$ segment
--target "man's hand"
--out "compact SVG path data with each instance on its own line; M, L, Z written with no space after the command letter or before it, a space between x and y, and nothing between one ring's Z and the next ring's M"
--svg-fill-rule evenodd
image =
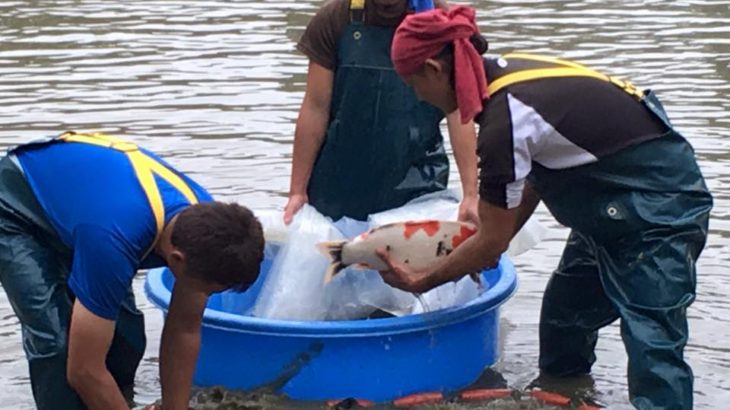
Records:
M69 339L67 371L67 376L69 383L80 396L89 410L128 410L129 408L113 377L106 368L106 357L114 335L115 322L95 315L91 312L77 299L73 307Z
M293 221L294 216L304 205L308 203L308 198L307 194L291 194L285 209L283 219L284 217L284 222L287 226Z
M389 267L389 271L381 271L380 273L384 281L389 285L408 292L417 293L423 293L435 287L432 278L432 273L429 271L414 271L406 264L396 262L390 258L388 252L384 249L379 249L375 252Z
M459 207L458 218L459 221L471 223L478 227L479 223L479 197L476 195L470 195L464 197L461 202Z
M422 293L445 283L458 280L468 273L479 272L486 268L492 267L508 247L515 230L518 209L503 209L491 204L484 200L480 200L479 205L480 224L476 233L468 238L447 256L438 260L425 271L414 271L406 265L397 262L390 259L384 250L378 250L378 256L388 265L389 270L381 272L384 281L394 287L416 293Z

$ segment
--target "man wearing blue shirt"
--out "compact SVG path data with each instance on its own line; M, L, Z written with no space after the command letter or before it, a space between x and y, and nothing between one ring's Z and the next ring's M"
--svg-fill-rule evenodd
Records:
M134 375L145 348L143 315L136 309L130 282L138 269L168 265L176 280L161 342L160 371L164 409L187 409L193 374L199 348L202 315L209 295L230 288L245 289L257 279L263 254L264 239L260 223L248 209L239 205L215 202L203 188L152 153L116 137L69 132L51 140L27 144L13 149L0 162L0 281L22 326L24 348L28 360L34 397L38 409L129 409L121 391L133 385Z

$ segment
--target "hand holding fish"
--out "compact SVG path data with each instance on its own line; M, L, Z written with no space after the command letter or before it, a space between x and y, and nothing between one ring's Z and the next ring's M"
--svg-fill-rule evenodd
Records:
M388 285L416 293L430 289L449 280L435 277L432 273L454 249L478 231L474 225L456 221L422 220L387 224L372 229L351 240L342 240L319 243L320 251L331 258L331 263L325 275L324 282L328 283L343 269L350 266L357 269L371 269L379 271ZM475 273L471 278L479 284L479 276Z
M379 272L384 281L389 285L407 292L418 293L423 293L435 287L433 280L433 272L429 269L424 269L417 271L406 264L391 258L388 251L383 247L375 251L387 266L389 270L381 270Z

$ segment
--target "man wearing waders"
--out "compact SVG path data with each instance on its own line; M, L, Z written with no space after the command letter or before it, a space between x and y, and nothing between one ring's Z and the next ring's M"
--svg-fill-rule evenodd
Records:
M263 235L260 223L246 207L215 202L202 187L151 152L111 135L66 133L54 139L26 144L14 149L0 160L0 282L21 325L23 346L29 363L30 381L38 410L129 409L123 391L131 391L136 370L146 348L143 314L137 310L131 286L136 270L168 265L176 280L162 335L160 354L160 377L164 409L187 409L200 340L200 325L209 294L231 288L247 289L257 278L263 255Z
M311 20L297 46L309 59L307 85L295 131L289 199L285 209L284 219L287 224L306 202L335 221L343 217L364 220L371 214L398 207L413 199L426 194L446 190L449 177L449 160L444 148L440 125L444 116L436 107L418 100L410 87L403 83L393 68L390 53L394 30L408 13L417 13L434 7L432 0L331 0L324 5ZM461 124L455 114L446 118L451 143L462 186L462 196L459 212L459 220L477 222L477 177L476 138L473 123ZM436 6L443 6L443 2L436 0Z
M560 262L545 290L540 321L540 370L549 375L568 376L588 373L596 359L594 352L599 329L621 318L621 334L628 356L629 399L637 409L692 409L693 374L683 355L688 336L687 311L696 294L696 262L705 244L712 201L690 144L675 130L655 94L573 62L529 54L508 54L498 58L481 58L488 46L477 29L472 8L456 7L407 17L395 34L392 57L396 70L420 97L448 113L459 109L463 121L475 120L479 124L478 151L480 159L480 230L441 262L421 273L399 264L382 273L388 284L419 293L495 264L513 237L541 200L559 222L572 229Z

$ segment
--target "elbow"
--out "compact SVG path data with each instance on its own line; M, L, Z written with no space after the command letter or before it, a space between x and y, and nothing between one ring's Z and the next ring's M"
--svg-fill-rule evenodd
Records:
M500 261L502 255L507 251L508 245L504 245L496 242L489 245L485 248L487 251L482 254L481 266L481 270L488 270L493 269L497 267Z
M93 386L97 385L100 378L97 372L90 368L81 366L73 366L69 363L66 374L67 381L72 388L78 393L88 390L89 386Z
M317 102L306 99L305 100L300 110L296 125L295 134L295 140L302 137L309 139L313 138L320 141L324 140L324 135L329 119L329 105L325 106Z
M303 100L300 112L309 115L313 115L318 117L329 116L331 100L329 95L321 93L314 93L307 91Z
M498 253L497 253L496 257L498 262L500 257L509 250L510 241L508 240L501 242L495 246L496 249Z
M308 113L315 122L315 125L319 128L325 129L329 120L330 108L329 103L318 102L314 102L309 108ZM323 134L321 138L324 138Z
M479 248L481 249L482 261L485 269L494 267L499 261L502 255L508 250L510 242L510 238L504 237L487 237L482 240Z
M501 235L498 237L492 239L490 248L493 249L497 256L500 256L508 250L511 241L511 237L506 235Z
M488 260L486 261L488 265L487 268L491 268L495 266L499 261L501 257L508 249L509 245L509 241L504 241L500 240L490 243L485 249L489 250L485 253L487 256Z

